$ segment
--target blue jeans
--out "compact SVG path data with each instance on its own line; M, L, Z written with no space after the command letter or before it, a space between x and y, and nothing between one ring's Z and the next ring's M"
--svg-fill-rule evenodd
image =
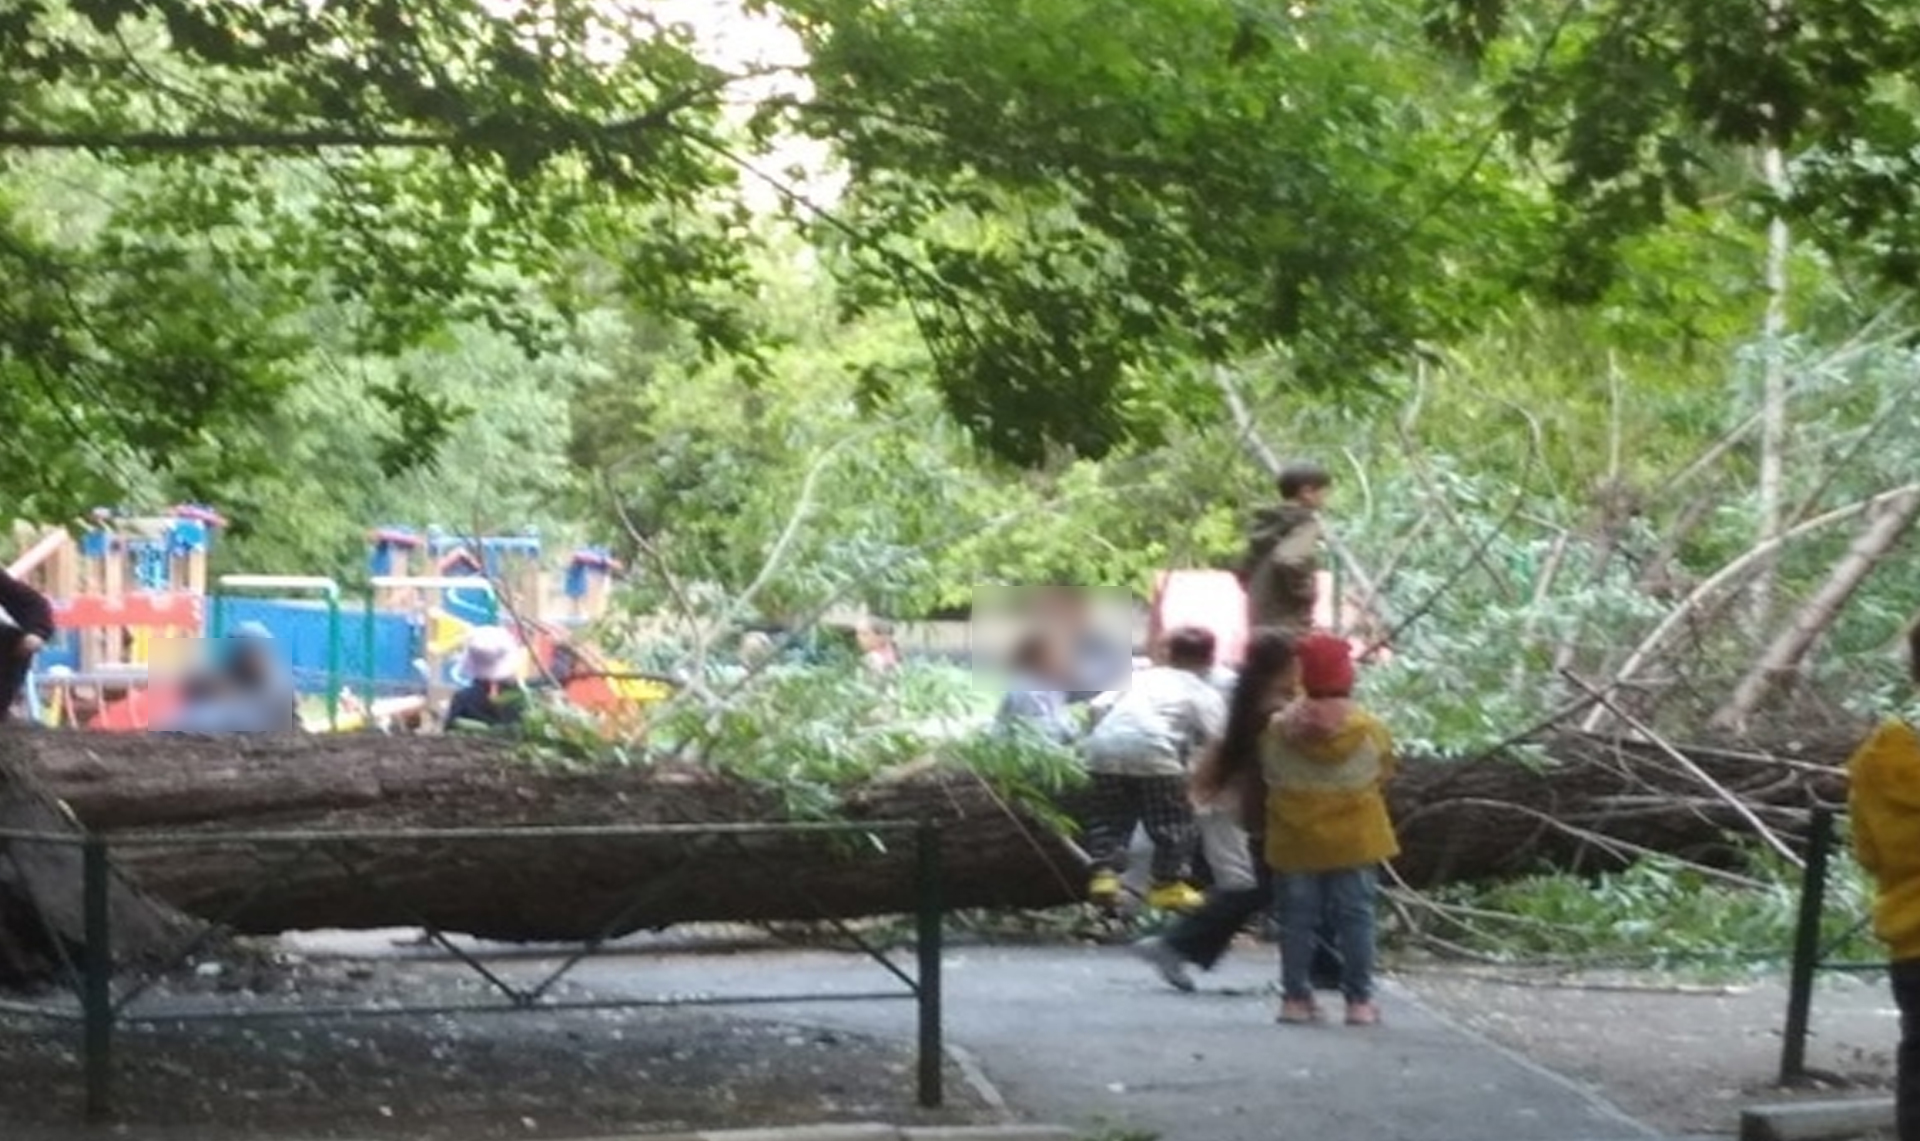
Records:
M1313 995L1311 972L1315 950L1315 939L1322 920L1329 912L1342 962L1341 989L1348 1002L1366 1002L1372 999L1374 947L1376 868L1371 866L1333 871L1279 874L1276 888L1281 921L1282 995L1289 1000L1310 1000Z

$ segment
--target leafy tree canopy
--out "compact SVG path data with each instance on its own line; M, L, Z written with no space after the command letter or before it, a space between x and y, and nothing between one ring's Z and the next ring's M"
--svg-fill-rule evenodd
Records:
M851 309L904 301L930 349L941 395L978 442L1019 463L1104 452L1212 407L1192 364L1281 348L1290 383L1341 389L1364 383L1374 367L1458 326L1529 246L1523 200L1467 145L1491 112L1394 3L1260 13L1223 0L1154 0L1117 7L1080 0L1005 0L976 4L807 0L763 7L797 31L808 55L792 68L719 67L653 6L597 0L340 0L21 0L0 11L0 262L24 287L0 307L0 414L28 429L0 446L0 463L51 512L118 487L98 460L188 468L295 384L316 342L312 307L343 311L351 350L394 358L458 323L486 324L541 352L580 309L614 294L661 322L689 327L705 352L753 363L759 334L745 313L743 177L785 181L752 164L757 144L796 130L826 141L850 178L845 201L794 205L832 253ZM432 404L400 388L389 396L396 422L432 435ZM804 85L767 89L749 85L781 69L803 73ZM744 137L727 111L757 102L754 134ZM887 394L886 372L864 378L869 400Z
M1900 287L1920 283L1920 123L1913 80L1920 65L1920 9L1902 0L1600 0L1442 0L1431 7L1430 28L1438 40L1477 60L1504 107L1502 122L1522 153L1545 160L1560 211L1562 291L1584 300L1609 274L1616 239L1664 223L1676 207L1691 209L1744 184L1757 206L1771 208L1734 161L1742 148L1777 147L1790 161L1785 197L1778 205L1830 249L1861 258Z

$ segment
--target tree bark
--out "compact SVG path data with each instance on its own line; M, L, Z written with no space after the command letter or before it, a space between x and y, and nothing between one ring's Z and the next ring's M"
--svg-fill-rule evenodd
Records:
M915 861L906 838L875 844L794 836L555 839L523 831L537 825L754 822L780 816L769 793L690 770L615 768L569 773L540 767L497 741L359 736L194 738L40 733L0 734L0 802L41 807L11 826L74 827L45 794L57 795L87 827L121 838L113 853L120 870L168 907L123 888L125 953L176 944L185 924L170 908L243 932L422 925L509 941L581 938L695 921L803 921L909 912L915 904ZM1542 740L1537 764L1509 755L1457 761L1408 757L1389 794L1404 850L1395 867L1415 887L1554 869L1597 872L1654 851L1725 868L1741 868L1748 825L1725 803L1652 745L1571 734ZM973 775L919 765L847 793L840 809L848 819L936 819L944 825L944 903L949 908L1038 908L1076 901L1085 881L1075 847L1033 817L1010 809ZM1780 759L1689 745L1688 755L1793 844L1811 805L1845 797L1838 763L1852 743L1839 740ZM76 941L77 851L69 859L32 869L33 893L4 895L0 940L32 939L45 914L68 942ZM207 842L211 833L354 830L365 838L335 843ZM522 836L443 842L405 834L405 829L522 829ZM195 847L127 844L129 830L191 842Z
M1785 219L1776 212L1769 220L1765 273L1766 304L1763 326L1763 340L1766 356L1763 379L1758 471L1758 545L1774 544L1784 528L1785 462L1789 424L1788 410L1789 396L1785 351L1788 315L1791 232ZM1756 571L1751 587L1751 619L1754 629L1765 629L1772 619L1773 590L1778 553L1770 553ZM1761 153L1763 176L1770 192L1783 199L1787 191L1784 154L1778 144L1768 144Z
M165 834L200 846L115 846L115 862L139 883L180 910L246 933L420 925L509 941L584 938L694 921L794 921L911 912L917 899L912 836L891 834L881 839L810 836L540 838L523 830L542 825L749 823L780 818L780 805L770 793L688 769L605 768L588 773L553 772L496 741L360 736L186 738L37 733L0 740L0 746L93 830ZM918 769L849 792L840 807L847 819L934 819L944 826L945 904L952 908L1049 907L1078 894L1083 878L1074 849L1037 821L1004 805L979 779ZM293 831L368 833L353 842L207 844L209 833ZM381 837L375 834L448 828L522 830L523 835L455 842Z
M1832 626L1842 609L1885 557L1902 541L1920 519L1920 491L1911 491L1889 502L1877 517L1868 524L1814 595L1805 603L1742 678L1725 704L1714 715L1710 723L1717 729L1740 733L1765 699L1796 670L1809 648Z
M1913 482L1826 512L1787 529L1768 542L1744 552L1695 585L1688 595L1673 607L1655 628L1632 651L1611 678L1616 686L1635 679L1643 668L1658 660L1672 638L1694 614L1717 602L1723 593L1744 580L1761 561L1775 554L1786 541L1868 512L1920 490L1920 482ZM1596 708L1582 721L1581 730L1592 734L1607 726L1610 714L1603 708Z
M84 850L76 844L26 840L0 835L0 987L18 987L51 977L80 962L87 935L84 902ZM204 925L178 912L130 884L123 875L114 872L108 879L109 940L115 961L128 964L156 963L200 934ZM81 824L19 767L19 758L3 744L11 734L0 734L0 833L82 838Z

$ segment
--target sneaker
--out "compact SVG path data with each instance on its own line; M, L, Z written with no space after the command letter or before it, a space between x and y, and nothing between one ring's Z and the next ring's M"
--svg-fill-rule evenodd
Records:
M1320 1016L1317 1006L1311 999L1283 999L1277 1020L1284 1024L1306 1024L1318 1021Z
M1110 871L1099 871L1093 875L1088 888L1088 897L1091 902L1101 905L1111 905L1118 900L1122 892L1122 882L1118 875Z
M1203 894L1184 881L1154 886L1146 895L1146 905L1155 909L1174 912L1186 912L1198 909L1204 902L1205 898Z
M1152 937L1133 944L1130 949L1135 955L1155 968L1163 980L1169 985L1182 992L1193 992L1196 988L1184 957L1161 937Z
M1374 1026L1380 1023L1380 1015L1378 1007L1370 1001L1348 1002L1346 1009L1346 1024L1350 1026Z

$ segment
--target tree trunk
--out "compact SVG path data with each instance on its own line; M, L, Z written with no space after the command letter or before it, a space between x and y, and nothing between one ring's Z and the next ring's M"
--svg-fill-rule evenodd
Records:
M1767 299L1763 324L1764 366L1758 472L1758 545L1774 543L1785 524L1785 458L1789 425L1788 410L1789 395L1785 351L1788 315L1791 233L1786 221L1776 212L1769 222L1765 272ZM1775 552L1758 569L1752 584L1752 626L1763 631L1771 621L1775 567L1779 558ZM1787 191L1784 156L1778 145L1767 145L1761 155L1763 174L1770 192L1782 198Z
M1540 742L1535 764L1510 757L1486 757L1456 762L1409 759L1391 789L1390 803L1404 853L1394 864L1401 877L1416 888L1459 881L1499 879L1546 870L1585 872L1616 869L1643 855L1665 855L1736 873L1757 846L1754 827L1733 806L1651 743L1567 732ZM1774 755L1699 744L1681 746L1688 758L1787 843L1798 849L1812 806L1843 804L1845 796L1844 760L1858 739L1849 737Z
M861 837L773 836L578 838L503 837L454 842L377 836L426 829L524 829L541 825L748 823L781 818L780 804L767 792L690 770L611 768L576 774L541 767L498 741L364 736L206 738L35 733L0 742L90 828L109 832L131 829L197 841L196 846L115 845L115 862L143 886L183 911L244 932L424 925L506 941L581 938L695 921L791 921L910 912L917 898L912 836ZM1084 879L1075 850L1038 822L1008 808L976 777L920 769L856 789L840 806L849 819L930 819L944 825L945 903L950 909L1047 907L1077 896ZM297 844L207 843L209 833L351 830L365 839Z
M1773 556L1785 542L1828 526L1874 510L1920 490L1920 482L1913 482L1829 511L1799 523L1776 536L1773 540L1744 552L1695 585L1688 595L1673 607L1654 629L1632 651L1611 678L1617 687L1637 678L1641 670L1660 659L1668 644L1693 616L1718 602L1724 593L1743 581L1765 559ZM1607 726L1612 718L1608 710L1603 707L1594 709L1580 724L1583 731L1592 734Z
M909 912L915 903L915 861L907 839L873 843L794 836L484 839L458 843L404 835L406 829L523 829L537 825L720 823L777 819L780 809L768 793L693 771L617 767L576 774L539 766L495 741L363 736L193 738L43 733L0 734L0 804L40 806L10 824L70 830L74 826L38 790L59 796L88 827L112 835L130 830L198 842L190 846L115 845L119 869L172 908L244 932L423 925L510 941L580 938L694 921L801 921ZM1737 869L1748 822L1655 747L1571 734L1543 740L1541 764L1503 756L1459 761L1407 758L1389 796L1404 848L1396 870L1414 886L1509 876L1552 867L1588 871L1618 866L1650 850ZM841 808L849 819L937 819L945 825L943 901L948 908L1035 908L1074 902L1085 880L1076 849L1035 818L1008 809L978 778L921 765L848 793ZM1838 764L1851 742L1836 742L1783 760L1689 746L1688 755L1791 843L1812 804L1844 797ZM77 941L78 852L64 848L58 862L32 866L33 893L4 895L0 940L33 940L44 915L69 943ZM176 943L182 921L144 897L125 891L115 920L127 954ZM365 838L289 846L239 839L210 844L211 833L351 830Z
M15 987L54 976L79 963L86 940L84 897L84 851L78 844L29 840L0 835L0 987ZM130 885L120 874L109 874L107 896L111 950L116 961L129 964L157 962L201 933L201 925ZM18 739L13 733L0 732L0 833L81 838L81 825L19 767L19 759L8 746Z
M1902 541L1920 518L1920 491L1912 491L1888 503L1861 533L1816 593L1805 603L1737 685L1727 702L1714 715L1711 722L1718 729L1740 732L1776 686L1795 671L1809 648L1835 621L1846 604L1883 559Z

